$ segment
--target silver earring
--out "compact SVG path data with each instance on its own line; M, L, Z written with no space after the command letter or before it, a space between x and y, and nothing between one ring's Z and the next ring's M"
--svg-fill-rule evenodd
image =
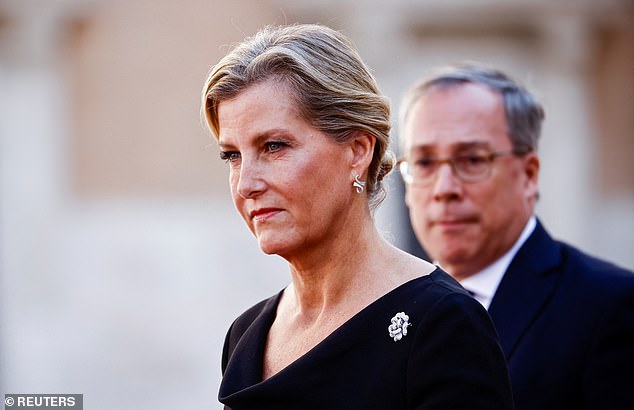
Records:
M364 192L365 188L366 182L360 181L359 178L360 176L357 174L355 177L355 181L353 182L353 186L356 190L357 193L361 193Z

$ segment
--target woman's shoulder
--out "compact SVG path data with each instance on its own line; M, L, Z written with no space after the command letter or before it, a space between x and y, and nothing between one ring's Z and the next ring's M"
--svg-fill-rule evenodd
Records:
M468 292L459 284L459 282L446 272L437 266L435 270L429 275L431 281L438 292L445 293L453 293L455 292L469 296Z
M425 344L432 333L435 338L446 340L458 335L462 338L479 337L496 338L492 323L484 307L470 295L460 284L438 266L433 272L406 283L386 298L383 306L388 313L403 312L407 317L412 327L409 331L415 334L413 341Z
M435 317L458 316L465 318L469 321L488 322L488 316L483 306L478 302L452 277L437 266L434 271L405 283L391 292L382 299L382 304L389 310L409 312L418 316L419 320L431 320Z
M462 286L448 274L438 267L431 272L421 275L402 284L379 299L374 303L386 309L399 311L407 309L412 312L416 312L421 317L440 313L447 310L468 311L484 309L478 302L474 300Z
M403 284L399 289L403 291L419 295L425 294L434 295L440 297L451 294L457 294L469 296L468 292L452 277L438 266L432 272L418 277Z

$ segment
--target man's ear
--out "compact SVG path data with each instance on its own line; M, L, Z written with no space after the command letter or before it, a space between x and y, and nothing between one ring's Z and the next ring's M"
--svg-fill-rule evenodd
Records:
M374 153L374 149L376 144L376 137L366 132L359 132L352 138L351 142L352 157L351 166L360 174L364 173L369 167L372 161Z
M540 163L539 158L536 152L530 152L524 157L523 170L525 178L524 188L526 197L532 200L536 200L538 196L538 187L539 173Z
M404 196L404 200L405 204L409 211L410 207L411 209L411 205L412 199L411 201L410 195L411 195L409 187L408 187L406 183L404 188L405 190Z

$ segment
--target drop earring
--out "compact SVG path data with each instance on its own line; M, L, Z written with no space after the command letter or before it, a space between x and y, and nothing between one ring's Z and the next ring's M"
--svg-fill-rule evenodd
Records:
M355 188L357 193L363 193L365 189L366 182L359 180L359 177L361 177L357 174L353 183L353 187Z

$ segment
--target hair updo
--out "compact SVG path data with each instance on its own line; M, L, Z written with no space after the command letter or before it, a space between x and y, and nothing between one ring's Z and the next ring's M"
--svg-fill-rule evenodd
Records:
M388 99L381 94L374 78L349 39L340 33L323 25L302 24L277 27L267 27L240 43L213 67L204 86L202 96L202 110L207 124L217 139L219 134L218 106L221 102L234 97L252 85L271 79L281 81L289 86L297 100L298 114L313 127L340 142L348 141L360 132L371 134L376 140L372 161L368 168L366 190L368 194L370 208L374 210L386 195L382 180L394 167L394 156L388 151L390 126L390 109Z

